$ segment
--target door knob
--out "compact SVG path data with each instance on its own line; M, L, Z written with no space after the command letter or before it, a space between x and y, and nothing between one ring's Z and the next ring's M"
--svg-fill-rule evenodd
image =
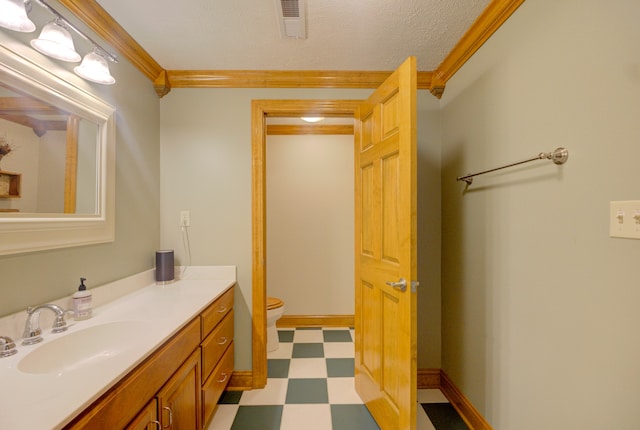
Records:
M402 292L406 291L407 287L407 281L403 278L399 278L401 279L397 282L386 282L386 285L390 286Z

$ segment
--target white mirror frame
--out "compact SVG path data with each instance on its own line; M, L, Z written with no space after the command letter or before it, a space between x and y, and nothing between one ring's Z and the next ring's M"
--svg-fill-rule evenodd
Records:
M98 125L98 156L97 167L96 214L54 214L12 213L0 217L0 255L13 254L108 242L114 241L115 221L115 108L85 90L65 81L32 61L9 49L0 45L0 81L39 99L64 109Z

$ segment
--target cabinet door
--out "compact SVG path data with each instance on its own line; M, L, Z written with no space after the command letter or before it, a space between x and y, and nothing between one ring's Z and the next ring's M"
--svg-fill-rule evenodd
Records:
M161 428L160 422L158 421L157 412L157 400L153 399L134 419L126 428L125 430L157 430Z
M201 425L200 414L201 409L200 388L200 358L199 349L197 349L169 380L160 391L157 396L159 417L163 429L180 430L201 430Z

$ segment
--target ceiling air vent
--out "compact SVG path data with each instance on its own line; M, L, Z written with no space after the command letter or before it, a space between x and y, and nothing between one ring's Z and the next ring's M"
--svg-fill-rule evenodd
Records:
M274 0L276 7L276 11L281 34L282 38L291 38L306 39L306 15L305 0Z

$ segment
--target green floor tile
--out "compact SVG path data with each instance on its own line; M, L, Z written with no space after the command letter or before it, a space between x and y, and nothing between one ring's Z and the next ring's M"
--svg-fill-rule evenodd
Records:
M323 333L323 337L325 342L353 342L351 337L351 333L347 330L324 330Z
M240 406L233 422L231 430L280 430L283 406L281 405L266 405L264 406Z
M356 429L361 430L380 430L378 426L364 405L331 405L332 423L332 430L352 430Z
M447 403L430 403L426 404L422 404L422 406L436 430L469 430L468 428L451 404Z
M352 358L326 358L327 374L328 377L354 377L354 364L355 360Z
M292 358L324 358L324 349L322 343L294 343L293 347Z
M286 398L286 404L315 404L328 403L328 395L327 382L326 378L312 378L308 379L290 379L288 382L288 386Z
M288 376L290 364L290 359L267 359L268 367L268 378L287 378Z
M291 330L278 330L278 332L279 342L288 343L292 343L294 338L295 331Z
M238 404L242 395L243 391L224 391L218 401L218 404Z

